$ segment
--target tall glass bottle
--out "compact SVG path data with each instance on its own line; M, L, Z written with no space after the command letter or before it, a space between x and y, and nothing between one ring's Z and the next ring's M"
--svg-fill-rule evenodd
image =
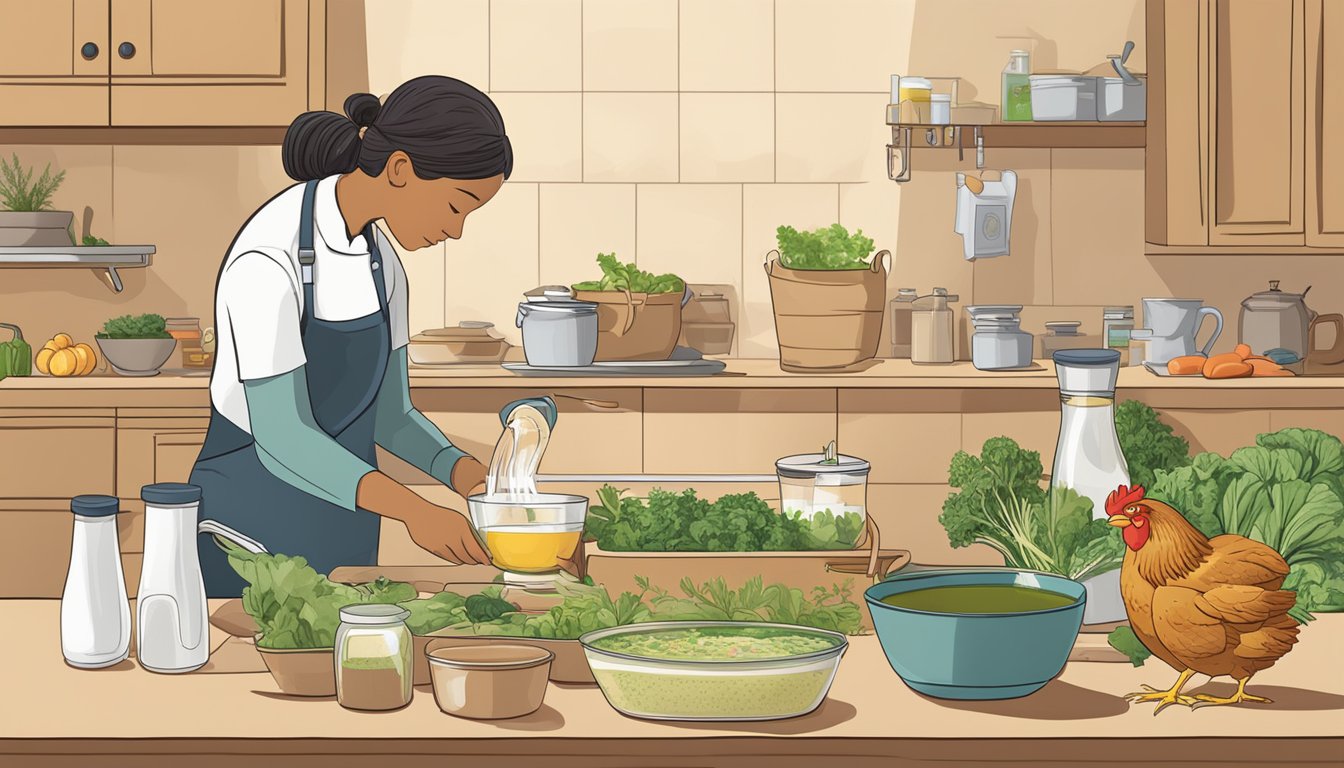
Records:
M1030 92L1030 53L1024 50L1016 49L1010 52L1010 61L1001 74L1001 122L1033 120Z
M1112 349L1074 349L1057 351L1053 356L1061 392L1062 416L1051 482L1052 486L1070 488L1093 503L1093 519L1107 517L1105 502L1109 493L1129 483L1128 468L1120 446L1114 420L1115 390L1121 353ZM1083 620L1086 625L1125 620L1126 614L1120 592L1119 569L1086 580L1087 600Z

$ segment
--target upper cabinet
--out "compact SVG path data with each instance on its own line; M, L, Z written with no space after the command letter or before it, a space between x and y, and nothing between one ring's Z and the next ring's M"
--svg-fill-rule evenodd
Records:
M1147 241L1160 246L1283 248L1336 247L1344 243L1344 183L1334 177L1344 170L1344 155L1324 138L1344 128L1344 68L1323 52L1344 46L1344 6L1322 0L1148 0L1147 15L1150 84L1147 153Z
M34 125L105 126L109 124L108 84L109 80L108 30L109 26L109 0L0 0L0 18L6 21L4 41L0 46L0 125Z
M0 114L0 126L286 126L298 113L325 105L325 0L231 0L219 3L191 0L0 0L0 15L20 23L23 33L9 38L19 45L0 47L0 93L7 107Z

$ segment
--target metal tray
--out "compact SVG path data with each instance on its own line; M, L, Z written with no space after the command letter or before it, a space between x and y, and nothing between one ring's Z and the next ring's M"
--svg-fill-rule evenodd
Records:
M503 368L521 376L533 377L542 376L569 377L626 377L639 376L694 377L712 376L725 370L726 365L723 361L701 359L697 360L631 361L597 362L589 366L572 367L560 366L531 366L525 363L514 362L501 364Z

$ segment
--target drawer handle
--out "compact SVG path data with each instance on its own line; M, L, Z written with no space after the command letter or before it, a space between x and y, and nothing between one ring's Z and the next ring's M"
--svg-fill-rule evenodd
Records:
M81 56L86 60L90 61L96 59L99 54L99 48L97 44L93 42L85 42L81 48Z
M118 48L118 53L121 58L126 59L132 59L137 51L135 45L128 41L121 43Z

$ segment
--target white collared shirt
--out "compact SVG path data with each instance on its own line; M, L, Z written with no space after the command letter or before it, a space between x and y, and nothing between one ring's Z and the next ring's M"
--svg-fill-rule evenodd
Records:
M304 184L296 184L265 203L243 226L227 254L218 278L215 307L216 357L211 383L211 401L220 414L251 434L242 381L267 378L295 370L306 363L299 327L304 302L297 253ZM379 311L368 243L362 234L350 239L335 197L336 175L320 180L315 197L314 268L314 313L318 319L332 321L351 320ZM406 276L395 249L381 229L377 233L390 317L392 349L409 344Z

